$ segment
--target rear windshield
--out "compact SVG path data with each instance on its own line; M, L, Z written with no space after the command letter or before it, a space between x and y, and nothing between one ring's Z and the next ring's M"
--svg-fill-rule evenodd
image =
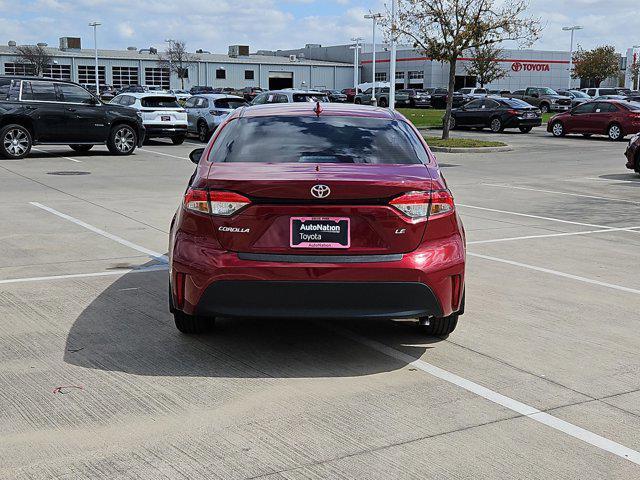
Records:
M640 111L640 102L632 101L633 102L624 103L620 103L629 110L636 111Z
M618 91L616 89L612 88L600 88L599 90L599 94L602 95L617 95L618 93Z
M293 94L293 102L328 102L327 96L323 94L308 94Z
M178 103L176 97L160 96L155 96L151 97L145 97L141 99L141 103L142 107L163 108L182 108Z
M247 105L246 101L242 99L217 99L214 103L216 108L231 109L235 109L245 105Z
M351 163L374 164L412 164L429 163L424 147L414 132L405 122L386 119L330 116L318 117L279 116L281 117L255 117L239 118L232 121L223 129L210 154L210 161L219 162L303 163Z
M500 102L514 108L526 108L531 107L531 104L525 102L519 99L512 98L508 98L506 99L499 99L499 103Z

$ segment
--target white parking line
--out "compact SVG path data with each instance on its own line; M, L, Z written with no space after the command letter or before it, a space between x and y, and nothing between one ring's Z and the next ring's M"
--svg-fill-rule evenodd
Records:
M149 249L107 232L80 220L58 211L52 208L37 202L29 202L30 204L49 212L59 217L69 221L100 235L110 239L130 248L146 254L159 261L164 263L168 263L168 259L167 256Z
M614 228L610 226L592 224L581 222L570 221L551 217L547 217L535 215L489 208L456 203L456 206L461 207L493 212L507 214L511 215L544 220L575 225L585 226L594 228L609 229ZM636 230L630 230L627 228L623 228L620 230L628 230L634 232Z
M412 366L435 377L454 385L536 421L584 442L640 465L640 452L634 450L549 414L541 411L531 406L506 396L445 370L392 348L382 343L363 337L352 332L338 327L331 327L332 330L354 341L395 359Z
M500 184L482 183L481 185L492 187L496 187L503 188L520 190L554 194L560 195L571 196L593 199L611 201L634 204L635 205L640 205L640 202L612 197L607 197L574 193L532 188L526 187L507 185Z
M8 284L34 282L69 279L109 276L115 276L133 273L143 273L147 272L168 270L168 264L163 264L161 265L154 265L146 267L127 269L122 269L110 271L97 272L76 274L58 275L34 277L30 277L10 279L0 280L0 284Z
M40 152L45 153L61 158L78 163L82 163L82 161L77 159L72 158L57 154L58 153L43 150L33 147L32 146L32 150L35 150Z
M611 179L592 177L585 177L585 179L590 180L598 181L613 182L623 182L640 184L640 179L638 180L615 179Z
M187 157L182 157L162 152L159 152L141 148L137 150L158 155L170 157L183 160L191 160Z
M468 252L467 255L497 262L532 270L553 275L603 287L640 295L640 290L615 284L613 284L571 274L559 271L536 266L500 258L491 256Z
M548 234L533 235L516 237L511 237L487 240L471 241L467 241L467 245L480 244L498 243L501 242L512 241L541 238L560 237L601 233L623 231L635 231L636 229L640 229L640 225L636 227L629 227L611 228L594 230L575 232L568 232Z

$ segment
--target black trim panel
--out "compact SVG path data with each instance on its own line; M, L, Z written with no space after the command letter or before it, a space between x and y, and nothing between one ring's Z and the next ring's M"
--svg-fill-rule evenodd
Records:
M242 260L273 262L296 263L374 263L399 261L403 259L403 254L371 255L302 255L278 254L238 253L238 258Z
M427 316L442 317L442 310L437 298L427 285L416 282L338 282L316 281L270 281L239 280L235 281L218 281L211 284L204 292L195 310L198 315L213 316L291 318L415 318Z

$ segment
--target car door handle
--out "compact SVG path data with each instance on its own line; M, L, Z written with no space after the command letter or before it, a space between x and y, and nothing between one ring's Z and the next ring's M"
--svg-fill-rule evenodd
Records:
M77 111L77 109L75 108L69 107L65 110L73 112Z

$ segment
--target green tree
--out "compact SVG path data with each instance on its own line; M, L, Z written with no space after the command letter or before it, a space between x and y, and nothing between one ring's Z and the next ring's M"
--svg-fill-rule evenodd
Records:
M573 61L572 78L578 78L591 81L598 87L606 79L612 77L617 77L620 70L619 56L615 52L615 47L608 45L597 47L592 50L584 50L579 47L573 56Z
M484 45L482 46L473 48L471 53L473 58L465 67L466 72L470 75L477 77L477 80L483 88L487 84L505 77L508 72L500 66L500 59L502 56L502 50L494 45Z
M430 58L449 64L449 74L448 93L442 138L446 140L449 136L449 122L452 105L457 61L464 51L489 45L495 45L507 40L516 40L522 45L529 45L538 38L541 30L540 19L532 17L523 17L529 3L525 0L398 0L397 16L394 27L397 36L413 43L414 47ZM392 24L388 14L384 23L388 29Z

